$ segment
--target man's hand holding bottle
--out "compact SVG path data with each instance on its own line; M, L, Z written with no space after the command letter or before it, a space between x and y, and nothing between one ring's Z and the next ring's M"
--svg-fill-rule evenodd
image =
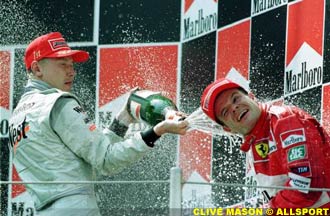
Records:
M160 136L166 133L170 133L183 135L186 134L186 133L189 128L189 126L188 121L184 120L184 118L180 117L182 118L166 119L163 121L154 126L154 132L159 136ZM177 114L178 116L182 116L182 115L179 111Z
M183 135L187 132L188 128L188 122L184 120L187 116L183 113L177 110L176 105L169 99L163 96L158 92L154 92L147 90L141 90L137 87L129 91L125 104L119 113L117 114L116 119L121 123L128 127L132 123L142 122L150 126L154 126L154 132L159 136L160 136L166 133L170 133Z

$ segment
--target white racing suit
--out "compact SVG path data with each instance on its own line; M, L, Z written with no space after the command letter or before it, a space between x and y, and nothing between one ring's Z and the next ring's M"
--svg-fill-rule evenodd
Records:
M151 148L145 142L140 133L136 133L132 138L125 140L110 130L99 131L94 124L89 122L87 117L76 97L69 93L52 88L43 81L29 80L26 90L13 113L10 122L10 143L14 153L13 162L22 181L93 181L93 167L103 174L109 175L116 172L142 157ZM37 211L47 211L46 215L94 215L99 215L92 184L25 184L27 190L32 197ZM57 213L56 209L61 209L61 203L69 209ZM71 204L59 198L70 200L70 196L77 200Z

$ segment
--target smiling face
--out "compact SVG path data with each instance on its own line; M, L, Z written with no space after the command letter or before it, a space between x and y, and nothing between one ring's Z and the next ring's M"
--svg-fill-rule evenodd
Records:
M257 103L251 97L240 90L236 88L232 88L234 89L229 89L224 91L216 98L215 105L215 113L216 117L224 124L224 127L234 133L238 133L244 135L249 134L256 124L260 116L261 111Z
M60 90L69 92L71 90L76 73L73 66L73 61L72 57L67 57L63 58L50 58L44 59L38 62L33 62L31 68L33 71L36 78L47 83L53 87L60 89Z

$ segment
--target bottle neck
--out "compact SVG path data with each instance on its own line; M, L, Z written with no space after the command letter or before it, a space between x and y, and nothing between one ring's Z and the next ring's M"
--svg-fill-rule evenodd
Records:
M134 93L132 94L131 95L129 99L136 102L140 104L145 104L148 100L145 98L138 95Z

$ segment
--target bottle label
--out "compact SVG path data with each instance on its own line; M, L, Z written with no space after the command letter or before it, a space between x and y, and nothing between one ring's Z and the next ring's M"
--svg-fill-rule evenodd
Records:
M139 121L142 121L140 113L141 107L142 104L137 102L138 101L130 100L130 112L133 117L134 118ZM151 95L160 94L160 92L155 92L148 90L139 90L134 92L134 94L143 98L146 98L150 96Z
M131 114L133 117L135 119L140 121L141 119L140 114L141 104L138 103L134 101L130 101L130 110Z

